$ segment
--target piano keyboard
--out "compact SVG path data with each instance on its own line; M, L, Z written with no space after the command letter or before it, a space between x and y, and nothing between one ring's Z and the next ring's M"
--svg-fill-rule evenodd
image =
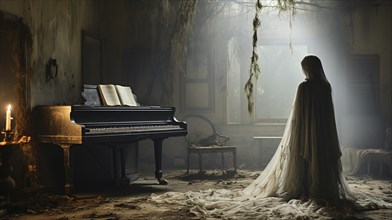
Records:
M85 132L90 134L105 133L130 133L134 132L151 131L173 130L177 130L182 128L178 125L151 125L147 126L135 126L119 127L115 127L95 128L90 128Z

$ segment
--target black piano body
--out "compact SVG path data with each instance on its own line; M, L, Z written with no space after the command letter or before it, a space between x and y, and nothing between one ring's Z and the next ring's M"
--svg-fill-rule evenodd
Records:
M114 151L117 144L136 142L146 139L150 139L154 141L155 171L155 176L160 184L167 184L167 181L162 178L162 143L164 139L177 136L185 136L187 133L187 126L185 122L177 121L174 116L175 112L175 107L139 106L132 107L124 106L87 106L83 105L63 106L59 106L39 105L34 108L33 113L36 140L41 143L45 143L56 144L62 148L64 156L65 188L66 193L72 192L73 188L72 166L70 158L70 148L75 145L92 144L102 144L112 146ZM120 161L121 169L121 178L125 177L125 170L124 166L126 158L121 155Z

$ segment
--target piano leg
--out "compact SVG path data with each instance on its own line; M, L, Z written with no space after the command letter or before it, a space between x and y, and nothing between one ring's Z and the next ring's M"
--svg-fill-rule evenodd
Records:
M61 148L63 149L64 159L64 167L65 179L65 183L64 188L65 194L71 194L71 193L73 190L72 173L70 161L70 149L71 145L69 144L60 144Z
M118 178L118 171L117 156L117 150L115 146L111 145L108 145L112 148L113 160L113 165L114 179L117 180Z
M127 179L125 169L126 171L126 157L125 152L126 154L126 149L123 147L121 147L120 150L120 156L121 172L121 178L126 179Z
M126 165L125 161L126 163L125 151L124 146L109 145L112 149L113 153L113 157L114 177L114 183L116 186L123 187L128 187L130 183L130 179L126 177L126 171L125 173ZM118 173L119 168L118 165L118 157L117 155L118 151L120 154L120 167L121 175L119 178ZM117 148L119 148L119 151L118 150Z
M162 168L162 145L163 139L154 139L154 144L155 162L156 169L155 174L155 176L157 179L160 185L166 185L169 183L164 179L162 177L162 173L163 175Z

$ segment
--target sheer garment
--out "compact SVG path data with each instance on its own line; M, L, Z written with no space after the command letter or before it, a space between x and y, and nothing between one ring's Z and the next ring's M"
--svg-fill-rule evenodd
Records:
M266 168L256 181L255 181L244 190L245 193L261 196L276 196L283 197L287 199L298 198L312 198L323 199L334 202L345 196L340 175L341 170L340 159L341 153L336 128L334 111L331 94L331 88L328 82L319 80L306 80L299 85L292 113L289 118L282 140L274 156Z

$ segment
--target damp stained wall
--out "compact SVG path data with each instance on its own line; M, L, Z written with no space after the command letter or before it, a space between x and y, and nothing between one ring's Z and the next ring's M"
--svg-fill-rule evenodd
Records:
M77 103L80 99L81 83L81 30L87 30L97 32L99 31L99 23L100 1L73 1L61 0L57 1L37 0L32 1L24 0L0 0L0 10L4 11L22 18L24 23L29 27L33 38L32 53L30 58L32 71L32 76L30 84L31 88L31 107L38 105L71 104ZM52 80L47 80L45 72L45 66L50 58L56 59L58 66L58 76Z
M100 29L100 14L101 1L72 1L62 0L56 1L38 0L31 1L15 0L11 1L5 0L0 0L0 10L4 12L20 18L24 24L28 27L32 37L32 53L27 55L28 65L31 75L28 87L30 87L29 101L31 109L38 105L76 104L80 103L81 79L81 36L82 30L86 30L90 32L99 33ZM62 154L59 147L50 147L37 145L36 143L31 143L33 151L26 151L27 155L22 156L19 152L15 152L11 158L11 163L14 167L14 178L17 183L18 188L24 186L26 176L38 176L39 185L51 186L56 185L61 188L61 182L63 178L62 171L62 163L55 163L62 160ZM50 57L56 59L58 66L58 74L55 78L48 80L45 71L45 67ZM31 166L34 173L26 174L28 165ZM30 182L36 177L32 177Z

